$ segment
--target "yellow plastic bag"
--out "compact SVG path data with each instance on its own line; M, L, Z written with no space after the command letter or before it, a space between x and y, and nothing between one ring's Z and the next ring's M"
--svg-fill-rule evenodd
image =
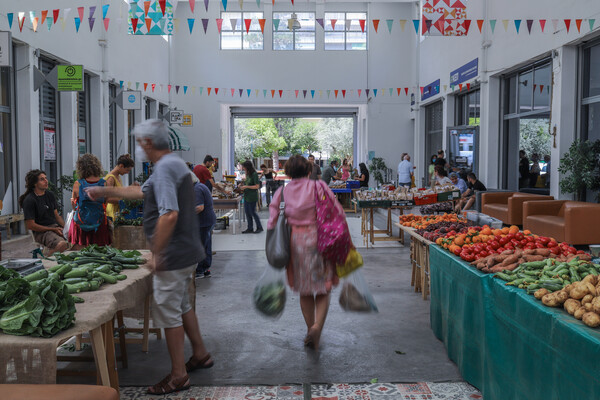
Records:
M353 248L349 252L345 262L342 266L341 264L336 265L336 272L338 277L342 278L348 275L362 266L363 266L363 258L357 250Z

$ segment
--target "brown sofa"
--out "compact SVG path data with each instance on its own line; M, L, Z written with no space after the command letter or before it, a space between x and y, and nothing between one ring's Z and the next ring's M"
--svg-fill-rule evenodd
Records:
M524 203L523 210L523 227L536 234L555 238L558 241L563 241L573 245L600 244L600 204L583 202L556 200L551 201L528 201Z
M523 225L523 204L525 201L554 200L553 196L547 196L521 193L517 192L494 192L490 193L484 192L482 195L482 203L481 212L485 214L498 219L509 225Z
M110 387L91 385L67 385L45 384L0 384L0 398L4 400L119 400L119 396L116 390Z

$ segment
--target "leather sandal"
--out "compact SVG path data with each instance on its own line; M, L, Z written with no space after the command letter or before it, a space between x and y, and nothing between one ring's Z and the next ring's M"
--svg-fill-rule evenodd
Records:
M162 395L181 391L189 389L191 385L188 374L182 378L178 380L171 379L171 373L162 380L158 383L148 388L147 393L153 395Z
M187 372L191 372L197 369L206 369L210 368L214 365L214 361L211 360L211 355L212 354L208 353L207 354L204 358L200 359L194 358L196 357L192 355L186 364L186 370Z

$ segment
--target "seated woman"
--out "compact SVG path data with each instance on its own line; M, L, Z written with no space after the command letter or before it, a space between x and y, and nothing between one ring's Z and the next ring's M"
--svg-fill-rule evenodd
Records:
M452 184L452 181L448 178L448 174L444 167L440 165L435 166L435 171L436 179L435 184L440 185L445 185Z
M363 188L363 187L368 188L369 186L369 172L365 163L361 163L359 164L360 172L360 177L359 175L358 179L360 182L360 187Z

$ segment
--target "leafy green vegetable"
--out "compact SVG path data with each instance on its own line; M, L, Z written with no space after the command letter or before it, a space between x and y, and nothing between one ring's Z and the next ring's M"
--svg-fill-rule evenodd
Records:
M17 304L5 312L0 319L0 327L6 334L19 335L28 335L34 333L39 324L41 316L44 310L42 302L38 295L32 293L27 299Z
M20 278L16 273L17 277L6 281L0 282L0 314L1 314L10 308L28 297L30 290L30 284L24 279Z
M272 282L262 286L256 286L254 292L254 302L257 309L262 313L268 316L276 316L283 312L286 300L286 291L284 281L279 281L275 282Z

